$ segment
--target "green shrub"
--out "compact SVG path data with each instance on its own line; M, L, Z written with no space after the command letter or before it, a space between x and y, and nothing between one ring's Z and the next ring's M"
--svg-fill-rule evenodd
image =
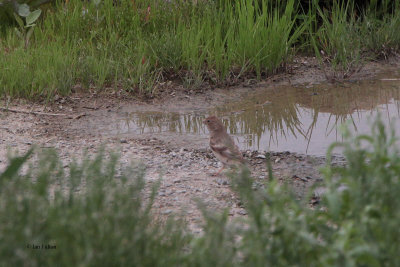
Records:
M8 167L0 177L0 203L0 266L71 266L75 265L88 266L164 266L171 265L182 257L181 252L185 239L177 222L165 224L163 227L149 214L155 190L148 200L143 197L144 182L142 169L126 169L121 176L116 174L117 157L113 156L107 161L103 160L103 154L99 154L92 160L86 159L79 163L73 163L70 167L69 174L65 176L63 166L54 152L40 153L37 165L32 165L26 170L21 169L33 151L29 151L26 155L12 159ZM42 248L42 244L50 248ZM33 246L39 246L38 250Z
M398 197L400 190L400 155L395 143L397 139L393 131L386 130L381 120L377 119L372 126L372 134L353 137L345 130L346 138L345 142L332 144L328 152L327 166L321 171L324 176L324 185L327 189L320 205L313 209L297 201L286 187L279 185L275 179L267 185L267 190L252 191L252 181L246 173L235 177L235 187L239 192L249 213L248 225L240 235L243 241L239 249L246 265L251 266L356 266L396 266L399 259L398 255L400 234L397 230L400 213L400 201ZM342 147L347 161L346 166L332 167L330 159L330 154L335 147Z

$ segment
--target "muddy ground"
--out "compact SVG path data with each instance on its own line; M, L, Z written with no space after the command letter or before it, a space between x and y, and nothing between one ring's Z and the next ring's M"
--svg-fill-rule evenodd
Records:
M241 206L237 195L231 191L229 178L224 175L216 177L212 175L217 172L220 166L208 147L208 140L204 139L194 140L185 136L148 134L142 135L114 135L104 130L108 123L123 111L165 111L169 112L196 111L207 113L214 106L234 101L253 91L286 84L306 86L327 81L325 73L319 68L314 59L301 58L297 60L289 73L276 75L256 84L248 81L234 87L188 90L179 85L159 91L159 97L145 101L131 97L125 93L119 91L85 94L76 93L68 97L57 97L55 102L50 104L32 103L22 100L4 101L0 106L4 108L7 104L10 111L0 110L0 172L7 166L7 152L12 151L25 152L34 144L43 149L50 147L56 148L66 168L73 158L79 159L86 149L91 156L104 144L108 150L116 151L121 154L121 162L125 165L138 162L146 164L146 180L150 184L156 182L161 177L161 183L155 203L155 212L164 217L174 214L182 214L194 232L199 231L201 216L196 204L197 199L202 200L210 209L221 210L227 208L231 217L246 216L246 212ZM325 158L280 151L274 151L271 158L274 176L281 181L290 184L300 200L315 182L322 179L318 169L325 164ZM264 151L243 151L255 180L255 187L264 185L269 180L266 168ZM354 75L350 79L359 80L369 78L383 69L399 67L398 58L383 62L373 62L366 65L361 72ZM336 162L343 163L343 159L337 155Z

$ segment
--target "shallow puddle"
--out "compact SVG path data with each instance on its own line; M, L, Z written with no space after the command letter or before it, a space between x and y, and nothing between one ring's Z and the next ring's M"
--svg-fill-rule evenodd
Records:
M397 119L400 113L400 72L381 74L373 80L332 84L323 84L310 87L301 87L281 86L273 88L257 88L254 93L249 93L237 101L204 112L190 113L136 112L122 114L122 119L116 121L112 132L120 134L143 134L147 133L162 134L174 134L178 138L188 135L198 139L206 139L208 133L202 122L205 116L209 114L216 114L222 119L228 130L235 138L242 150L288 151L316 155L324 155L328 146L335 141L341 141L343 137L338 126L347 121L351 130L360 133L370 133L371 120L380 112L384 121L388 123L393 120L397 133L400 133L400 124Z

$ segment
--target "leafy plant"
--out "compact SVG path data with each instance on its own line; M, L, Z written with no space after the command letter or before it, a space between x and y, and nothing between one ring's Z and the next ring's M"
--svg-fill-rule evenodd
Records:
M19 26L19 28L20 29L14 28L17 35L23 42L25 49L27 49L29 44L30 39L33 33L34 29L36 25L35 23L40 16L42 11L40 10L42 9L37 9L31 12L29 6L26 4L20 4L22 5L18 5L18 9L17 13L14 13L14 16ZM22 18L25 18L25 23L24 23Z
M152 188L150 198L144 200L143 193L144 185L143 170L140 166L125 169L121 175L117 175L117 158L114 154L105 162L103 152L91 159L84 158L81 163L73 162L69 167L68 176L64 172L63 165L53 150L37 154L31 150L23 156L13 158L4 172L0 174L0 199L2 203L0 207L0 264L4 266L48 266L95 265L99 266L122 265L160 266L171 265L182 258L181 252L186 240L178 221L168 222L162 226L150 213L156 187ZM25 171L21 169L34 154L38 161Z

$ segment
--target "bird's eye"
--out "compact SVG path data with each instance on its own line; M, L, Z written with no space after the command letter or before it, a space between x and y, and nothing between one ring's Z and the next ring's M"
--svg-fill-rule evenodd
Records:
M208 124L210 121L211 120L207 120Z

